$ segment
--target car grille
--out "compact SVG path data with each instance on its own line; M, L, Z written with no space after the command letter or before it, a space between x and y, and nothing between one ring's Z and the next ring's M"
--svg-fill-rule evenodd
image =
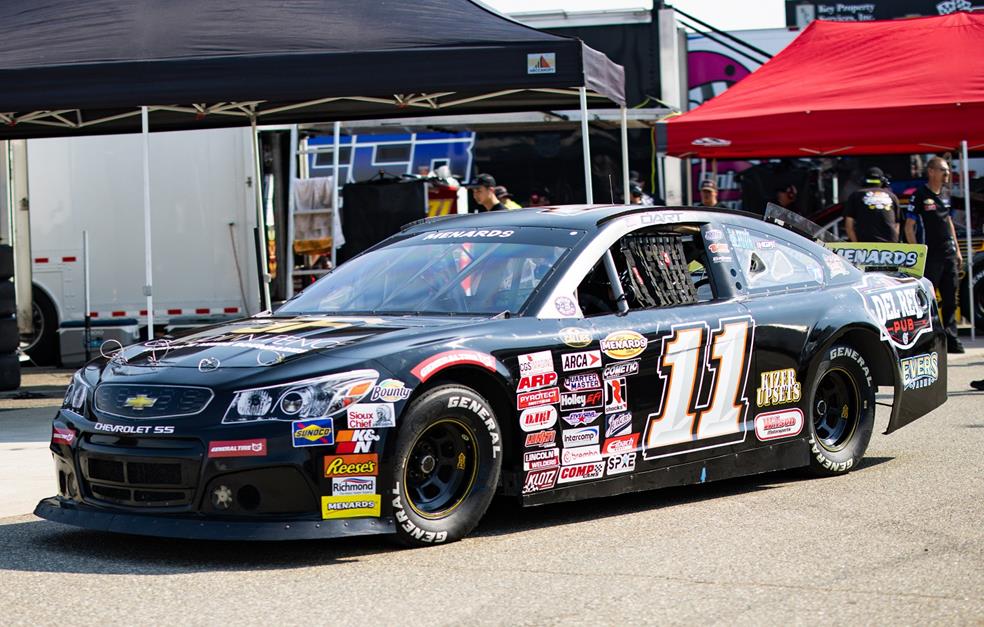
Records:
M203 450L200 444L178 440L155 440L156 448L144 448L139 446L139 441L121 440L112 450L89 437L80 442L79 460L85 485L90 498L112 504L136 507L183 507L192 503L197 485ZM160 458L165 449L168 457Z
M196 414L204 410L214 396L209 388L195 387L123 384L105 384L97 387L95 394L95 406L97 410L111 415L139 419L148 419Z

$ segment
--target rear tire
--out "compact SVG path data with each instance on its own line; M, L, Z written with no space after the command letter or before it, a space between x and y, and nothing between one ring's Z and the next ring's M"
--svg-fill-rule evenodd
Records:
M392 465L392 503L396 522L397 538L402 544L415 547L457 541L472 531L485 513L494 495L501 469L502 457L500 431L490 404L475 391L464 386L451 384L438 387L425 393L409 407L402 421Z
M807 408L807 422L811 452L809 472L816 476L830 476L846 473L859 464L868 446L874 425L875 407L875 389L861 366L852 355L861 356L858 351L844 344L836 344L825 351L824 360L819 363L810 385L809 404Z

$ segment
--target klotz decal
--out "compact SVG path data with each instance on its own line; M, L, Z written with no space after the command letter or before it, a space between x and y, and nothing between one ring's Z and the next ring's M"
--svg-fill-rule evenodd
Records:
M900 363L904 389L917 389L930 386L938 380L939 375L938 356L937 352L933 352L902 359Z
M567 327L560 330L558 334L560 339L564 344L573 348L582 348L590 345L593 339L591 333L588 331L574 327Z
M862 286L854 287L862 296L866 310L880 330L882 339L901 349L908 349L914 346L919 337L932 331L931 303L920 281L913 279L897 279L875 274L864 274Z
M555 407L551 405L526 408L521 414L520 419L520 426L524 432L533 432L551 428L557 423L557 411ZM526 446L530 446L528 438Z
M801 432L804 424L804 414L799 408L790 408L781 410L758 414L755 418L755 429L756 437L761 441L790 437L797 435Z
M796 371L792 368L762 372L760 376L761 380L760 386L756 392L756 405L761 408L771 406L782 405L799 402L801 398L802 387L800 382L796 379Z
M601 366L601 353L597 350L586 351L573 353L566 353L562 355L562 366L564 371L573 371L587 369Z
M522 492L523 494L527 494L553 488L556 484L558 473L558 469L554 468L530 472L527 474Z
M616 360L624 360L631 359L640 355L646 348L648 344L648 340L643 336L635 331L627 330L622 330L608 334L600 343L600 347L602 352L609 357Z

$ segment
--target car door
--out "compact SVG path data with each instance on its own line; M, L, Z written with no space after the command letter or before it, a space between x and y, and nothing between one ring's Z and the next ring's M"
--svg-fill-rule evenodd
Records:
M579 407L580 396L565 407L562 399L561 420L574 427L581 411L596 411L604 415L600 452L607 462L607 475L657 468L722 454L728 446L741 445L746 434L747 384L755 326L747 310L734 298L733 277L726 266L729 254L720 229L704 224L675 225L667 242L645 227L628 232L610 250L630 305L627 312L593 312L585 317L598 344L601 389L600 406ZM562 359L562 384L565 389L577 384L583 363L575 359ZM669 296L637 293L646 281L632 278L649 276L651 286L678 284ZM684 280L695 289L689 291Z

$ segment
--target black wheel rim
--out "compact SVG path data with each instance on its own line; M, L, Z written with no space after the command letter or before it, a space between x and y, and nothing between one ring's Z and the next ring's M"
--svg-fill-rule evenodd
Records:
M820 381L814 398L813 413L813 427L817 442L830 452L842 449L850 440L859 421L860 413L860 399L856 384L846 370L834 369L825 374Z
M456 420L445 419L428 426L417 438L411 447L404 473L404 482L410 507L420 516L431 519L442 518L453 512L465 499L473 486L478 465L475 436L469 427Z

